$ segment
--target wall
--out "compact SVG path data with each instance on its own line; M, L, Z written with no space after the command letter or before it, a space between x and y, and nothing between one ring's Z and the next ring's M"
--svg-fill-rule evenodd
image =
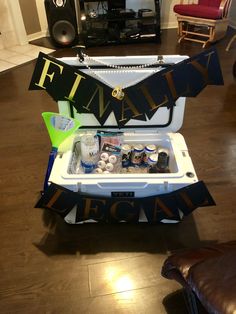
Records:
M232 2L230 10L229 18L230 22L230 26L235 29L236 29L236 0L232 0Z
M41 28L38 15L37 7L35 1L36 0L19 0L19 2L25 27L25 28L27 35L29 35L41 32Z
M36 5L38 13L39 21L41 29L42 36L44 36L48 35L48 27L46 15L45 11L44 0L36 0Z
M162 29L173 28L177 28L177 20L173 11L173 8L175 4L179 4L181 2L178 0L162 0L161 9L161 27Z
M7 0L1 0L0 5L0 26L1 36L0 34L1 40L0 45L2 48L6 48L17 44L17 38L15 33L13 24L9 10L7 3Z
M17 0L1 0L0 3L0 33L1 31L0 40L0 47L1 49L11 47L18 44L26 44L27 40L24 26L23 21L21 15L19 4Z

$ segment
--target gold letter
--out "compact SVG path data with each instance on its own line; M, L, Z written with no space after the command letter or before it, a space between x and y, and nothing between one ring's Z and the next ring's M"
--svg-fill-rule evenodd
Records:
M49 201L45 206L49 209L55 210L55 208L53 208L53 206L63 192L64 191L59 189L57 190L56 191Z
M178 95L173 78L173 73L172 75L173 70L171 70L167 72L164 75L166 78L167 83L172 96L174 100L177 100L181 95ZM190 83L186 82L186 89L185 91L181 91L181 93L179 94L185 94L189 92L189 84Z
M125 95L124 100L122 102L122 118L118 121L123 121L127 120L124 116L124 112L130 109L134 114L135 115L131 117L135 119L138 116L142 114L143 113L138 112L137 108L135 106L127 95ZM128 105L129 106L125 108L125 102Z
M63 97L66 99L70 101L75 102L73 99L73 98L80 83L81 79L85 79L85 77L84 77L79 74L75 72L74 74L77 76L75 80L69 95L68 97Z
M178 97L177 93L173 79L172 72L174 71L172 70L167 72L164 75L166 78L168 85L168 86L172 95L175 101L179 96Z
M43 86L46 78L48 76L50 80L51 83L54 77L55 72L52 72L50 75L48 72L49 67L51 63L52 63L57 66L58 66L60 70L60 74L62 74L63 70L63 66L46 58L42 58L46 61L45 62L42 73L40 78L39 83L36 83L34 84L44 89L47 87Z
M167 103L168 103L168 99L166 95L164 95L164 101L160 104L156 104L153 99L148 90L146 86L143 84L140 88L142 92L147 100L149 105L150 105L151 109L149 110L152 111L162 106Z
M210 61L210 60L212 56L210 55L214 54L214 51L211 52L205 56L209 58L207 58L207 62L206 67L205 67L198 62L196 61L198 60L193 60L189 63L191 64L201 73L204 79L205 83L208 83L209 79L208 74L208 68Z
M199 206L205 206L209 203L207 198L200 204L196 206L197 205L194 205L192 201L186 192L183 191L178 194L182 197L182 198L190 210L192 210L196 208L197 206L201 207Z
M84 218L85 220L89 218L89 214L91 210L92 211L96 214L97 214L99 208L98 206L103 204L104 206L106 202L105 200L98 199L94 199L86 198L84 199L85 201ZM96 207L92 207L92 203L93 201L97 202L97 206L95 202ZM99 217L101 218L104 216Z
M112 217L118 220L120 220L120 217L117 217L116 214L117 208L120 203L124 203L128 204L126 203L130 204L131 207L134 207L134 202L122 201L118 202L117 202L113 204L112 205L110 209L110 210ZM133 214L128 214L130 215L127 215L128 220L132 220L132 219L135 215L136 214L131 215Z
M154 210L153 215L153 221L156 221L158 214L159 213L164 212L169 217L173 217L174 215L171 210L171 209L168 208L160 198L155 198ZM157 209L158 206L161 209Z
M86 107L84 106L83 106L86 110L90 111L89 108L90 105L97 93L98 91L99 95L99 116L102 117L104 113L107 109L110 104L110 101L107 102L106 106L104 106L104 88L97 84L96 83L97 87L94 92L88 103Z

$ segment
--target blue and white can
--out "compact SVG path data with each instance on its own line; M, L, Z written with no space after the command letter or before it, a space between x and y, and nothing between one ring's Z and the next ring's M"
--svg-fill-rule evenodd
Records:
M143 156L144 148L142 144L138 144L134 146L131 154L131 163L134 165L139 165L141 164L143 160Z
M158 154L154 153L155 154L152 154L148 157L147 164L151 167L155 166L157 164L158 158Z
M143 160L144 164L148 165L146 164L148 164L148 160L149 156L155 153L156 153L156 145L152 144L148 144L150 145L146 145L144 149Z

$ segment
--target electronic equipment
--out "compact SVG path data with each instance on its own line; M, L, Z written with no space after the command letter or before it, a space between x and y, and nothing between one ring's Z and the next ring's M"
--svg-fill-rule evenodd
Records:
M114 17L119 18L117 17L124 18L131 18L135 17L136 13L131 9L113 9L108 13L109 15L109 17Z
M115 0L117 1L108 0L108 11L110 11L116 9L125 9L126 5L126 0Z
M140 37L140 29L138 28L134 28L130 30L125 33L126 37L129 38L135 39Z
M97 18L97 12L95 10L91 10L93 11L90 11L88 15L89 15L90 18Z
M150 17L155 16L155 14L153 10L149 9L139 9L138 12L138 16L141 17Z
M56 46L65 47L73 46L77 43L78 35L78 30L75 4L75 0L45 0L44 2L47 19L49 32L51 39Z

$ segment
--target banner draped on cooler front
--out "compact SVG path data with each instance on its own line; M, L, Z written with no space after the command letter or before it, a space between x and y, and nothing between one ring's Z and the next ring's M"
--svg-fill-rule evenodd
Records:
M164 219L181 221L180 212L181 212L186 216L198 207L210 206L215 205L214 201L203 181L198 182L177 190L173 192L165 194L140 198L134 198L104 197L83 195L78 192L73 192L61 186L51 183L51 184L34 207L39 208L44 208L52 211L64 217L76 206L76 222L86 221L87 220L92 219L99 222L118 222L122 221L131 222L138 222L141 208L144 212L149 223L156 223L161 221Z
M57 59L42 53L39 54L29 88L31 90L46 90L52 96L55 101L64 100L70 101L79 113L93 113L102 126L112 112L114 112L119 128L123 126L131 119L143 120L150 119L160 107L166 107L169 109L175 105L175 101L181 96L194 97L207 85L223 85L223 80L221 70L217 53L214 47L197 55L173 65L166 67L134 85L124 88L124 97L121 101L112 96L112 88L102 82L78 69L78 67L71 66Z

